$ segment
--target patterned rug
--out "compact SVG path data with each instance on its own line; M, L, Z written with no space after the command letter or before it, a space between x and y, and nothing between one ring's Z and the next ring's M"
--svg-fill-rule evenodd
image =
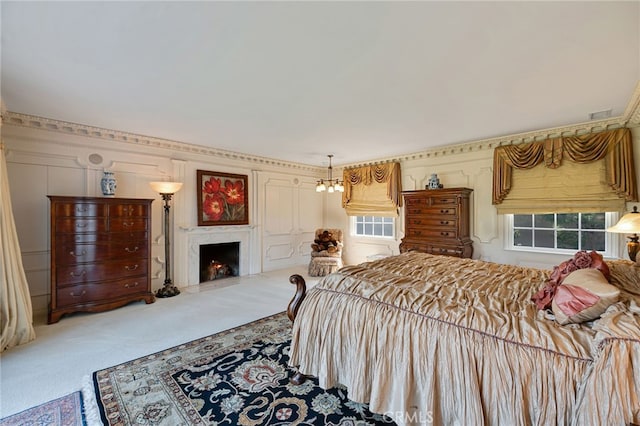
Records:
M94 394L86 400L95 399L102 425L251 425L361 425L394 424L389 418L369 412L367 405L349 401L346 388L333 388L325 391L317 385L317 381L310 379L298 386L289 383L292 372L287 366L289 349L291 324L285 314L281 313L229 330L97 372L93 374Z
M85 425L82 416L82 399L80 391L73 393L37 406L0 420L0 426L80 426Z

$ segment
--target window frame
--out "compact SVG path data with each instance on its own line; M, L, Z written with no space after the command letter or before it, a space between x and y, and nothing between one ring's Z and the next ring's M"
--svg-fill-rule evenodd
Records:
M574 255L577 249L563 249L543 247L518 246L514 245L514 214L505 214L503 223L504 227L504 249L512 251L539 253L562 255ZM620 257L620 243L619 234L606 232L607 228L616 224L619 218L619 212L605 212L605 251L598 252L604 257L611 258L616 258ZM545 214L563 214L560 212L551 212ZM557 234L554 239L557 246ZM532 228L535 229L535 218ZM541 215L546 213L530 213Z
M350 233L352 237L357 238L372 239L395 240L397 233L397 218L393 217L378 216L372 215L361 215L357 216L350 216ZM390 236L373 235L359 234L357 232L357 217L367 217L369 216L374 217L380 217L384 219L392 219L392 235Z

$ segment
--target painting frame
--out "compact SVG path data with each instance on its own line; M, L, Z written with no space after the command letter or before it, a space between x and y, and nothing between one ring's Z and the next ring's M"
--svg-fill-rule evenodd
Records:
M197 202L197 218L198 226L249 225L248 175L235 174L203 170L197 170L196 176Z

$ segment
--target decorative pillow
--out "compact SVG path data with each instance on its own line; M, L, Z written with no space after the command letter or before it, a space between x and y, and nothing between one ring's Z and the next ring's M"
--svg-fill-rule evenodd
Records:
M619 300L620 292L618 288L608 283L607 279L599 269L579 269L570 273L556 289L552 302L552 309L556 320L559 324L580 323L598 318L611 305Z
M603 259L602 255L601 255L595 251L591 251L589 254L592 260L590 267L599 270L603 274L607 281L611 282L611 276L609 268L607 264Z
M563 262L559 265L555 266L551 276L545 281L545 285L537 293L533 295L531 299L539 310L551 309L552 299L554 298L557 287L562 284L565 278L576 270L591 268L598 270L603 274L607 281L610 281L610 272L607 263L604 262L602 255L594 251L589 252L582 250L575 253L573 258Z

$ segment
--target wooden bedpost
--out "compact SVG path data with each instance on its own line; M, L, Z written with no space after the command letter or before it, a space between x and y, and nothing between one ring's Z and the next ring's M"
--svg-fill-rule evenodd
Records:
M295 274L290 276L289 280L292 284L296 285L296 292L289 304L287 310L287 314L289 319L293 322L297 314L299 308L306 295L306 283L304 279L301 275Z
M306 283L304 279L301 275L295 274L290 276L289 281L296 286L296 292L289 304L287 310L288 318L293 322L295 319L299 308L306 295ZM294 385L299 385L305 382L307 377L298 371L290 379L290 383Z

